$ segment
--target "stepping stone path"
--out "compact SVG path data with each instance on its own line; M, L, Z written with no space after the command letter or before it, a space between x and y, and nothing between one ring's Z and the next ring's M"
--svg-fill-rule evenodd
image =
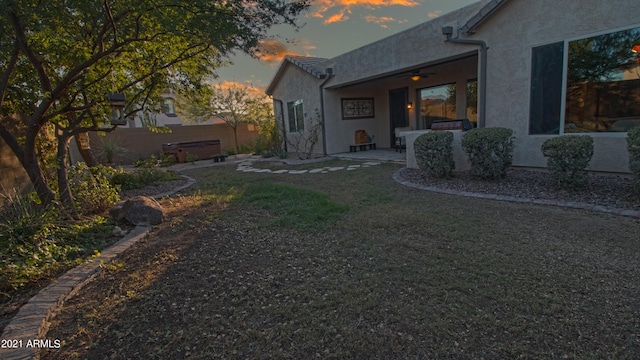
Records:
M351 171L372 166L380 165L380 162L365 162L359 165L350 165L347 167L322 167L309 170L291 170L281 169L279 170L261 169L253 167L253 162L249 161L245 161L238 164L237 171L248 172L264 173L281 174L303 174L307 173L312 174L322 174L326 173L339 171L344 170Z

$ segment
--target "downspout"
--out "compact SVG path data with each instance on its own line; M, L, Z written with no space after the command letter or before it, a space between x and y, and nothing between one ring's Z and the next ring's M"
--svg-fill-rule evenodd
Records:
M287 137L286 131L284 115L284 107L283 102L282 100L273 98L273 101L278 102L280 106L280 112L282 123L282 131L284 147L284 152L288 152L286 135Z
M480 92L478 101L479 105L478 116L478 127L485 127L486 103L487 65L487 50L488 48L485 41L481 40L474 40L466 39L452 38L453 30L453 26L446 26L442 28L442 34L447 36L445 41L455 43L475 45L480 46L479 53L480 51L480 72L478 81L479 85L479 92Z
M323 155L326 156L327 154L326 131L325 121L324 100L323 89L324 91L324 85L330 80L333 75L333 69L328 67L325 71L326 77L323 82L319 85L320 97L320 113L322 125L323 149Z

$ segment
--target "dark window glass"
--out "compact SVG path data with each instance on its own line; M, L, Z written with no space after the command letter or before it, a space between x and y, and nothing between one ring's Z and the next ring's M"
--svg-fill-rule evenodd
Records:
M560 42L533 48L532 57L531 91L530 110L530 117L529 130L530 134L559 134L561 117L562 86L564 42Z

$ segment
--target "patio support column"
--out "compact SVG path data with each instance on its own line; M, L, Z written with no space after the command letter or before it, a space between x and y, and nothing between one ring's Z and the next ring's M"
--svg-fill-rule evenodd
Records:
M323 155L326 156L327 154L326 131L325 119L324 102L324 85L330 80L333 75L333 69L328 67L325 71L326 77L323 82L319 85L320 99L320 111L322 126L323 148Z
M450 42L464 44L475 45L480 47L479 52L480 69L478 77L478 127L485 127L486 101L487 65L487 50L488 48L485 41L481 40L476 40L452 38L453 29L449 26L442 28L443 34L447 36L445 41Z

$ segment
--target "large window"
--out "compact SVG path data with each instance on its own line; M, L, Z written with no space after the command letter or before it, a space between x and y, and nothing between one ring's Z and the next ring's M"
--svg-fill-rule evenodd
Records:
M171 117L176 116L175 105L175 100L171 98L165 98L163 101L163 112L166 115Z
M289 119L289 132L300 132L304 131L304 121L303 106L303 102L301 99L293 102L288 102L287 104Z
M430 129L434 120L451 119L456 119L456 83L453 84L449 84L425 88L418 90L418 97L420 101L419 128L424 129Z
M581 133L590 132L625 132L635 126L640 126L640 27L592 37L542 46L532 49L532 70L530 124L530 133L535 134ZM566 75L566 87L563 95L562 81ZM564 94L564 113L561 109ZM564 54L567 50L566 60Z

